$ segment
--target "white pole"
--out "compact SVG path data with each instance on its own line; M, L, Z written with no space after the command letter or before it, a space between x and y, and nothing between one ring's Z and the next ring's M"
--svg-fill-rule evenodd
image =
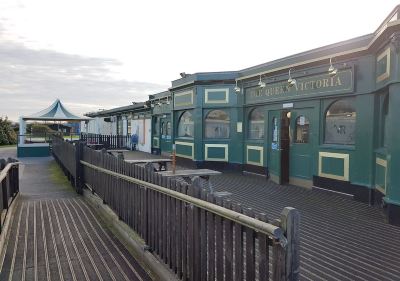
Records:
M20 117L19 120L19 144L21 144L21 145L25 143L26 126L25 119L24 121L22 117Z

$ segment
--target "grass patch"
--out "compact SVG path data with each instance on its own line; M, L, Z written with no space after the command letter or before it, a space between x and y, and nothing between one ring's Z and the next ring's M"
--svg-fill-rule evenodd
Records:
M61 189L67 189L72 190L72 187L70 183L67 179L67 178L64 174L61 169L55 161L51 161L53 162L49 165L49 169L48 169L50 177L53 182L61 187L63 188Z

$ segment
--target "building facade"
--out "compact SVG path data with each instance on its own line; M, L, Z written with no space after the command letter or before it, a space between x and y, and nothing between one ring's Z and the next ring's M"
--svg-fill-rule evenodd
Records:
M151 151L155 153L170 153L174 143L178 159L188 161L200 167L206 166L235 169L264 175L279 184L291 184L308 188L318 187L353 195L356 200L382 206L385 210L389 223L400 224L400 173L396 173L400 166L400 129L395 113L400 106L400 10L397 6L374 33L312 50L238 71L181 74L181 78L173 81L171 88L167 91L150 96L146 103L152 120Z

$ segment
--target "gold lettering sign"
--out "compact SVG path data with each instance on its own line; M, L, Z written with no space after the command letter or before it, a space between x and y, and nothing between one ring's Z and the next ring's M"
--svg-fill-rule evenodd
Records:
M296 98L297 97L312 95L321 95L336 92L350 92L354 91L352 69L346 69L348 70L339 71L335 76L331 77L327 74L313 76L302 78L298 78L295 86L291 87L285 82L287 81L271 84L269 84L264 88L255 87L246 89L246 103L253 103L262 100L269 100L286 99L290 97Z

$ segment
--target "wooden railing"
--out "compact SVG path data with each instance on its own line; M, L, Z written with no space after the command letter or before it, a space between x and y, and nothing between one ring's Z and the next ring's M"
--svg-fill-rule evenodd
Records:
M6 159L0 159L0 185L1 189L0 194L0 215L1 213L0 222L0 234L2 231L3 227L6 217L8 213L8 210L15 198L19 191L19 163L17 160L10 158Z
M81 192L83 185L87 186L115 211L119 218L126 223L141 236L148 245L148 249L153 252L183 280L201 281L206 280L299 280L299 212L292 208L284 208L280 219L269 222L266 214L261 214L225 198L216 195L203 188L200 178L195 178L192 183L166 178L154 172L152 166L144 167L128 163L109 154L93 150L80 144L75 144L77 159L77 171L75 183L77 191ZM59 163L63 165L63 155L59 155Z
M109 149L129 148L130 146L130 136L126 135L105 135L97 134L85 133L81 133L80 140L84 141L88 144L102 144L104 148Z

